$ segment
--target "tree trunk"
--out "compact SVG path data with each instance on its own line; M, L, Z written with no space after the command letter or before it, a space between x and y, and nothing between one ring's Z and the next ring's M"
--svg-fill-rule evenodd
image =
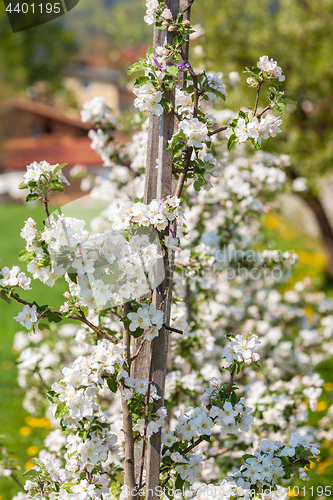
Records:
M317 196L309 189L308 191L299 193L299 195L312 211L317 221L326 255L326 269L329 276L333 283L333 232L332 227L320 198ZM290 180L294 180L299 177L299 176L293 168L290 167L285 170Z
M311 193L306 193L302 195L302 198L308 206L313 212L316 218L320 231L326 255L326 266L327 272L333 282L333 233L332 228L324 208L319 198L315 196L311 195Z

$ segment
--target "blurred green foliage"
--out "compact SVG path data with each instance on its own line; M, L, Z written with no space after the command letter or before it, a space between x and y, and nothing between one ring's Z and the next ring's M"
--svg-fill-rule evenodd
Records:
M61 76L60 72L63 66L71 60L77 50L76 36L72 31L64 28L61 23L60 18L40 26L13 34L5 9L2 1L0 7L0 81L3 93L14 93L27 87L38 81L49 81L54 89L59 86Z
M258 2L254 0L225 0L221 3L214 0L205 0L204 5L199 1L194 3L192 10L192 20L201 24L205 30L204 40L200 39L203 45L205 61L212 61L212 69L228 74L231 70L241 72L246 65L253 65L261 55L267 55L277 61L287 78L282 87L287 96L298 102L297 108L288 106L283 116L283 133L272 141L266 141L263 148L290 155L293 167L301 174L309 178L312 187L322 175L332 169L333 149L333 67L330 60L333 50L332 26L333 22L333 0L262 0ZM232 104L254 105L253 89L246 88L246 78L243 74L242 81L227 103L230 108ZM259 104L265 105L266 92L264 87Z

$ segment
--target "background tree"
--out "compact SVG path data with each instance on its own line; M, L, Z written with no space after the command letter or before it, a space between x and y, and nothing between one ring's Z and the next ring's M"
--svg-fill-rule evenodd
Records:
M263 52L279 61L285 72L291 75L285 86L286 94L298 102L297 107L289 106L283 116L284 123L283 132L274 143L273 149L290 155L291 160L290 177L305 176L309 187L308 192L299 194L313 212L318 222L327 256L327 270L331 280L333 276L333 236L332 227L320 197L320 182L323 177L331 174L333 163L333 120L332 115L333 83L333 69L330 61L333 48L331 29L333 18L333 1L327 0L318 3L314 0L303 0L298 2L291 0L264 0L260 2L245 2L226 0L216 10L216 1L206 0L204 9L199 7L194 14L194 23L199 21L205 29L205 36L203 46L205 59L213 62L213 69L227 73L237 67L239 71L251 61L256 58L256 54ZM249 90L244 81L234 93L234 98L239 102L240 95L249 95ZM259 102L263 102L264 92Z

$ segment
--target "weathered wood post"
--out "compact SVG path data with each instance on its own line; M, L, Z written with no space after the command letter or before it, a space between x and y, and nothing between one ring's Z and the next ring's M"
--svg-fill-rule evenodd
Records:
M166 151L167 142L173 134L174 128L174 114L165 112L159 117L151 116L149 120L149 131L144 203L148 204L154 199L161 200L173 194L172 175L172 150ZM156 387L160 398L157 403L157 407L164 405L164 391L168 346L168 334L163 327L158 336L151 342L145 341L139 355L132 364L131 376L138 378L148 379L151 368L152 382ZM148 442L145 464L146 474L146 498L151 500L159 497L157 488L159 484L161 440L161 431L152 435ZM172 291L171 268L171 251L164 256L164 265L165 277L159 288L165 303L164 324L168 325L170 320L171 297ZM172 43L174 35L166 30L159 30L154 28L154 47ZM179 12L179 0L165 0L175 19ZM153 301L157 308L163 309L163 303L159 293L154 289L153 296ZM135 460L135 471L137 478L140 472L140 456L136 455ZM175 90L166 92L165 97L174 103ZM142 339L137 339L136 344L136 350L140 345Z

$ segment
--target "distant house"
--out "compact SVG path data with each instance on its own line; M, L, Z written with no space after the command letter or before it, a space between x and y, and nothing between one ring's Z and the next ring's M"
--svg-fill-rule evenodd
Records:
M101 160L90 147L91 141L87 136L88 132L92 127L92 123L81 123L78 113L68 113L37 101L19 97L11 99L5 103L1 111L3 127L2 134L3 139L1 150L0 171L24 170L26 166L34 161L46 160L51 163L66 163L70 166L77 164L83 164L94 167L101 166Z
M134 98L133 94L126 89L118 84L118 80L122 73L118 70L97 67L84 64L70 64L65 67L63 71L63 85L73 92L76 98L79 107L82 107L85 102L96 96L101 95L105 97L107 103L113 111L117 113L129 108L133 103Z
M37 137L45 135L57 135L86 136L92 124L82 123L77 112L66 112L35 100L20 97L16 97L9 100L5 103L1 111L2 122L4 125L2 131L2 138L7 139L33 137Z

